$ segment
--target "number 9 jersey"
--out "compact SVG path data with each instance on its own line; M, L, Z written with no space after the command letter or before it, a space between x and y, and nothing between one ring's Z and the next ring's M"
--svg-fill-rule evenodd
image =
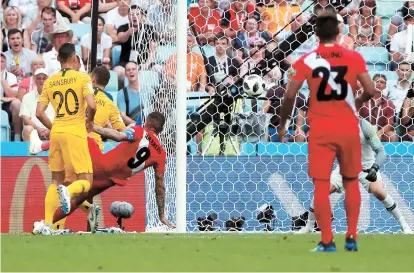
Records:
M163 175L165 170L166 156L165 150L163 148L156 135L150 131L145 130L143 127L137 126L131 128L134 130L134 138L130 141L125 141L121 143L115 148L103 155L100 161L99 168L105 171L107 177L122 179L126 179L147 168L153 167L156 175Z
M307 81L310 91L309 99L308 120L310 127L312 127L311 123L317 120L325 123L325 126L331 126L331 123L338 125L350 122L356 126L358 125L358 117L356 112L355 101L357 86L357 79L358 75L367 72L366 64L362 56L357 52L344 48L337 44L321 44L318 48L300 58L293 66L290 76L294 79L300 81Z
M86 110L87 104L85 98L88 95L93 95L93 89L90 76L85 73L80 72L70 69L62 69L61 71L53 75L46 80L44 84L43 90L39 98L39 103L48 105L50 101L56 113L51 133L67 133L81 137L86 139L87 135L86 124Z

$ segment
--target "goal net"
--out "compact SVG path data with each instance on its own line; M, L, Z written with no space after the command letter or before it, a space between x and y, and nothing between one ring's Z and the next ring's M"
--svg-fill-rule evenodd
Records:
M309 131L306 121L307 101L309 91L306 82L295 102L295 107L288 130L288 144L281 143L277 135L281 102L287 80L287 72L293 62L317 46L317 41L314 35L306 30L312 15L329 6L328 1L262 1L228 0L218 1L199 0L188 7L190 26L194 23L194 28L188 27L189 52L187 56L188 80L187 110L191 119L187 126L197 125L188 144L186 199L186 226L188 232L211 229L223 231L230 230L287 232L304 224L306 213L313 196L313 186L308 174L307 138ZM388 156L381 172L386 190L394 199L410 226L414 229L414 181L413 110L414 106L411 88L412 72L411 67L414 15L413 2L389 1L354 1L341 10L341 33L337 43L360 52L363 56L380 95L378 100L365 104L359 115L376 126ZM177 118L176 113L176 79L172 76L177 62L175 28L176 16L184 16L184 11L176 11L176 0L137 0L136 4L145 6L147 10L147 23L152 25L159 38L155 60L151 69L140 72L141 94L146 115L152 111L159 111L165 114L167 120L165 129L160 138L168 154L166 175L167 215L174 221L176 214L176 166L175 151ZM359 226L361 232L398 232L400 228L398 223L377 199L361 188L362 204ZM219 93L219 82L224 83L232 95L242 90L232 83L264 62L270 67L269 72L263 69L266 91L258 99L215 99L211 107L208 95ZM154 177L152 172L146 171L147 199L147 231L166 231L159 221L154 191ZM346 219L342 194L334 193L331 197L334 229L338 232L346 231ZM273 67L274 51L278 47L289 55ZM295 30L307 38L288 39ZM400 55L394 59L389 52L389 46ZM290 50L281 44L289 40Z

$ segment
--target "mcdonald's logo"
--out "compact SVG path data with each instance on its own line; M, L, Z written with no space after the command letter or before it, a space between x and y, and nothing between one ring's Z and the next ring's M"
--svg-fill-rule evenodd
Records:
M32 232L32 222L44 219L44 199L47 188L51 182L51 174L45 157L1 157L1 204L2 208L1 221L1 232ZM131 203L135 208L135 212L132 218L124 222L127 230L145 231L145 191L144 174L134 176L126 187L114 187L103 194L94 198L94 203L98 204L103 209L99 219L101 226L109 227L116 226L116 222L113 216L109 212L108 208L113 201L126 201ZM86 216L84 212L78 210L68 218L65 228L70 228L74 230L86 230Z

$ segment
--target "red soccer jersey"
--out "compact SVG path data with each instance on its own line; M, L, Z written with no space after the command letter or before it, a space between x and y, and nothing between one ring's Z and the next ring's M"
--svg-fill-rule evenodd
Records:
M340 125L346 123L359 124L355 104L355 99L357 87L357 75L367 72L366 64L362 56L353 50L349 50L337 44L329 45L321 44L318 48L300 58L293 66L292 78L301 81L307 80L310 90L308 116L309 125L317 120L325 123L325 126Z
M132 142L123 142L113 149L102 156L101 162L100 162L105 171L108 176L120 179L126 179L147 168L154 167L155 174L163 174L165 170L166 153L155 134L146 130L138 125L132 128L135 130L134 141Z

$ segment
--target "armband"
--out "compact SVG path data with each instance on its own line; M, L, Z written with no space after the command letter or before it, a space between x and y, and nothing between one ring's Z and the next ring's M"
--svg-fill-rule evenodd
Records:
M135 134L135 130L132 128L130 128L125 131L124 132L127 138L128 143L129 142L132 142L134 139Z

